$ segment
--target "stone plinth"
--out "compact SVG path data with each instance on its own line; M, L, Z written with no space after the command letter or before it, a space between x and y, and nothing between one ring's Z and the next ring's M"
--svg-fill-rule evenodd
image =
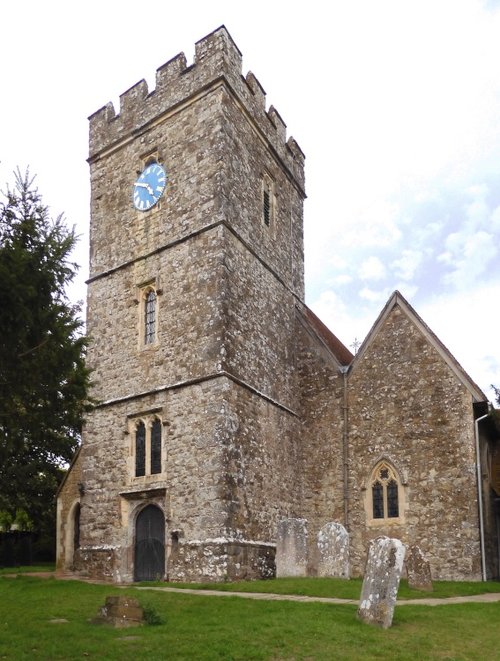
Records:
M136 599L124 596L112 596L106 598L105 605L100 608L98 616L91 621L96 624L108 624L116 628L123 628L142 625L144 622L144 615L143 610Z

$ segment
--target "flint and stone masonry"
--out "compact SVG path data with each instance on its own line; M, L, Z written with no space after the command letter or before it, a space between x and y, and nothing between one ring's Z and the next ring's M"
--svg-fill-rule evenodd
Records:
M181 53L158 69L154 91L142 80L121 95L119 113L109 103L90 117L91 214L87 322L90 344L87 361L93 372L93 398L97 403L86 419L80 450L58 493L58 569L120 583L150 577L179 581L263 578L274 575L278 523L284 519L308 519L308 572L317 573L316 536L329 521L340 522L349 534L351 575L361 575L369 541L383 533L420 547L430 561L433 577L473 579L498 575L497 507L491 498L488 462L483 462L483 483L478 490L476 441L485 457L498 446L498 431L483 417L476 440L474 420L487 414L487 399L398 291L393 294L355 358L304 303L303 202L305 198L304 155L273 105L266 109L266 94L254 74L242 75L242 56L224 26L197 42L193 65ZM162 165L168 178L164 194L148 211L135 209L132 190L139 174L151 163ZM145 309L148 292L152 295L152 308ZM487 516L479 516L479 496Z

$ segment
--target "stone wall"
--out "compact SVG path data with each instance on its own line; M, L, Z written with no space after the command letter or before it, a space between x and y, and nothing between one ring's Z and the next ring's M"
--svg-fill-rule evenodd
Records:
M57 498L57 525L56 538L57 542L56 555L56 568L60 571L73 568L74 563L74 542L75 508L80 504L80 491L79 486L82 482L82 469L81 450L79 449L64 480L59 490Z
M477 492L475 470L473 414L471 395L443 359L432 342L399 305L394 305L367 347L357 358L349 378L350 462L349 480L350 494L350 529L352 549L353 572L361 574L369 541L373 538L382 535L399 538L407 545L417 544L428 558L435 578L448 580L463 579L476 580L480 578L480 561ZM399 473L403 489L404 511L397 521L373 521L367 507L371 472L380 458L387 458Z
M318 337L300 311L297 311L295 323L297 346L297 364L300 392L301 444L303 472L301 476L302 490L302 506L299 514L308 520L309 540L310 573L314 573L316 565L316 538L319 530L329 521L344 521L343 432L344 428L343 405L344 379L339 362L328 348Z

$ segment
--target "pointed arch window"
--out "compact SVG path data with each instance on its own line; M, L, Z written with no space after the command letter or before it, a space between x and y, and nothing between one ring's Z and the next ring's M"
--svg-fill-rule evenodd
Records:
M369 486L368 493L367 513L372 520L381 522L400 521L402 510L403 488L399 477L395 469L387 461L382 461L375 468L372 473Z

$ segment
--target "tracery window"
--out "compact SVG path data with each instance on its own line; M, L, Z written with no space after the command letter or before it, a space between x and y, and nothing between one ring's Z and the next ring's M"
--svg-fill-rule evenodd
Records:
M142 477L150 475L158 474L162 472L162 424L160 419L156 417L153 418L149 417L145 420L141 420L135 424L134 430L134 446L133 450L135 467L134 472L134 477Z
M396 519L400 518L401 500L400 494L402 489L399 478L393 467L387 462L383 461L377 465L372 474L370 483L371 517L375 520L387 520Z

